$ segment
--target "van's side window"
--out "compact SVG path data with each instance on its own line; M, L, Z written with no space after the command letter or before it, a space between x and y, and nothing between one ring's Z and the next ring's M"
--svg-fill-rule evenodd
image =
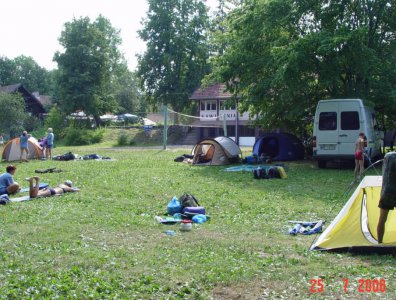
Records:
M337 113L335 112L321 112L319 116L319 130L336 130L337 128Z
M341 129L344 130L359 130L360 128L359 115L357 111L343 111L345 112L341 112Z

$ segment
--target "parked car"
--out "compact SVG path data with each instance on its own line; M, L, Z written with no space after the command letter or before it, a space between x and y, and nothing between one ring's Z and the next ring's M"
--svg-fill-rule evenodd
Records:
M133 114L126 113L117 116L117 120L120 122L124 122L127 123L132 124L140 122L140 119L142 119L138 116Z

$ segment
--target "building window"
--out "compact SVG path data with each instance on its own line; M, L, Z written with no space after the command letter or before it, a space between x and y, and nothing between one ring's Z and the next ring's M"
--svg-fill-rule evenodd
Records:
M206 111L204 110L210 111L217 110L217 104L215 100L210 100L212 101L201 101L201 111Z
M239 129L239 136L250 137L254 137L255 135L255 128L248 126L240 126Z

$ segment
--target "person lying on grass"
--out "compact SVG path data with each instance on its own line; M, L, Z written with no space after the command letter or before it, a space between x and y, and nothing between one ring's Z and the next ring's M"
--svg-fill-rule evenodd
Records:
M68 180L54 188L47 188L40 190L39 187L40 178L36 176L35 177L27 178L30 184L29 187L29 194L30 198L43 197L50 197L50 196L63 194L69 192L77 192L80 190L79 189L72 187L72 182Z

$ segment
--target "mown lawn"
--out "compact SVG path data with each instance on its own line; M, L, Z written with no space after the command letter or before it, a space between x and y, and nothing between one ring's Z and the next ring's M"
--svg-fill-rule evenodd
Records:
M343 194L353 176L353 169L335 169L319 170L312 162L299 162L287 163L289 179L254 180L251 173L224 172L225 167L194 167L172 161L175 157L189 151L185 149L162 150L158 149L101 149L94 147L55 148L55 155L71 151L80 155L94 153L111 157L115 161L74 161L70 162L34 161L17 165L16 180L27 186L23 179L34 174L34 170L54 167L65 170L61 173L42 174L42 180L53 185L70 178L82 191L78 193L0 206L0 299L279 299L396 299L395 284L396 264L393 256L324 253L308 251L314 236L288 236L289 220L309 220L326 219L328 225L348 198ZM195 226L191 232L181 233L176 226L158 225L153 216L164 214L167 204L174 195L179 196L185 191L194 193L211 217L210 222ZM358 281L360 279L386 279L386 293L363 293L358 291ZM310 294L311 280L323 278L324 292ZM349 279L348 294L343 291L343 278ZM169 229L176 230L176 236L168 236L164 232ZM0 165L2 171L6 165L3 161Z

